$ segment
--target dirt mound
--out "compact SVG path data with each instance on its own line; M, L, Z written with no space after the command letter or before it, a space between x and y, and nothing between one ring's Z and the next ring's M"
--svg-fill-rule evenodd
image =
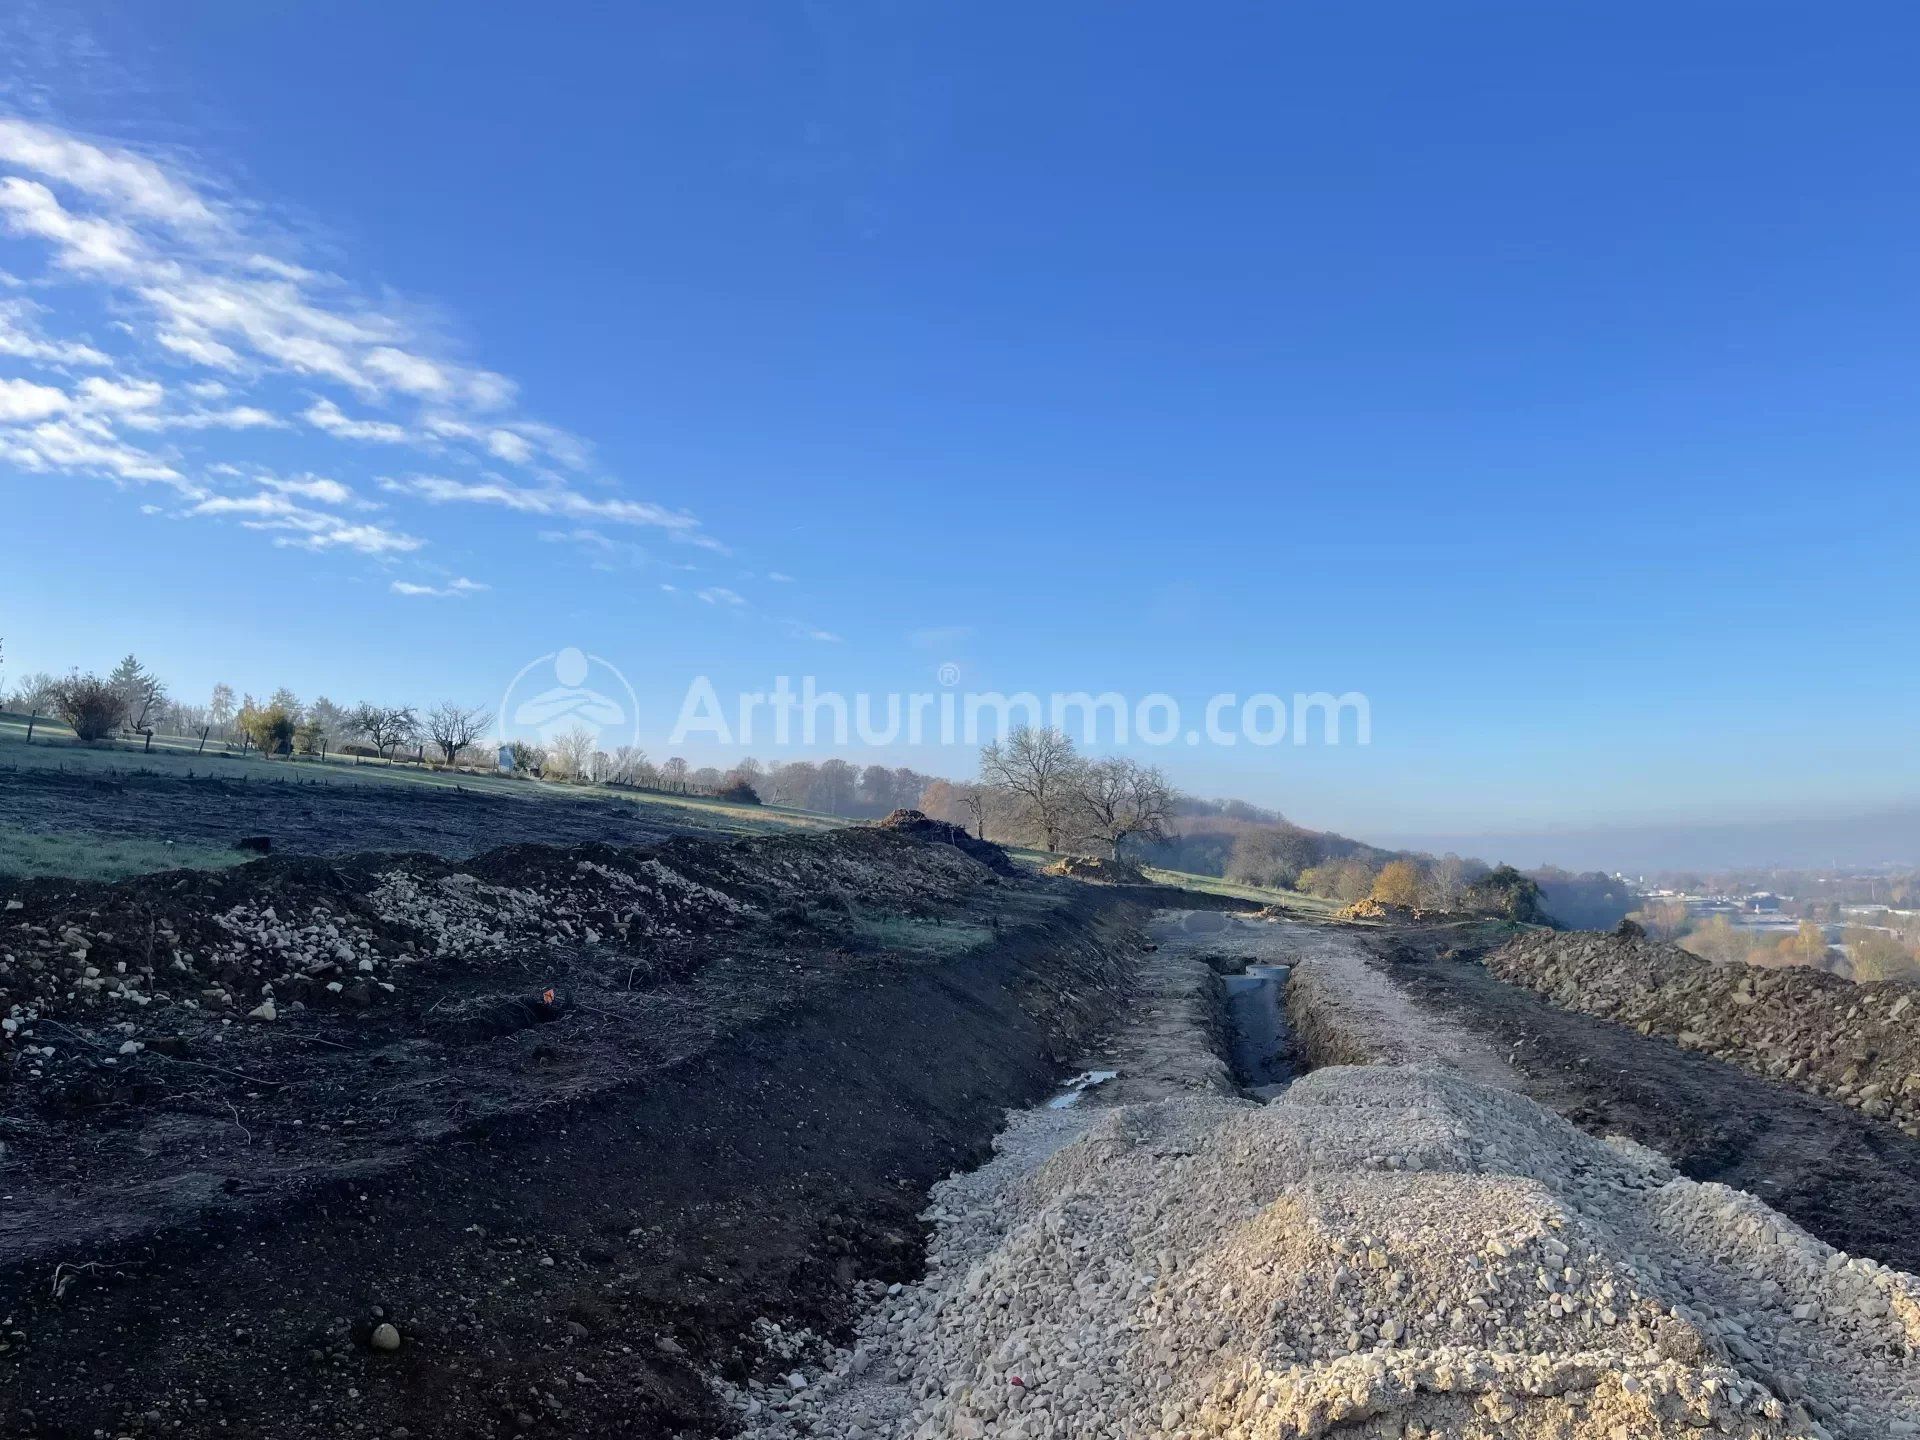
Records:
M1809 967L1768 968L1714 964L1672 945L1620 935L1535 933L1518 938L1486 958L1487 969L1504 980L1534 990L1563 1007L1622 1023L1845 1104L1920 1136L1920 987L1908 982L1855 983Z
M1045 867L1043 873L1054 876L1063 876L1092 881L1119 884L1141 884L1146 882L1146 877L1139 866L1129 861L1098 857L1066 856Z
M1018 872L1003 846L973 836L962 826L934 819L915 809L901 808L893 811L877 823L878 827L929 843L952 845L998 874L1012 875Z

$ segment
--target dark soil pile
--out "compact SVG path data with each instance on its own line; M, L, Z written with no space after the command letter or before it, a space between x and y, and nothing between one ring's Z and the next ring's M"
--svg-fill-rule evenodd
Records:
M34 884L0 918L10 1028L0 1052L0 1428L9 1436L666 1436L724 1429L711 1377L772 1379L843 1320L867 1281L908 1278L918 1261L925 1186L979 1158L1005 1107L1042 1094L1131 983L1137 911L1108 897L1003 880L956 849L871 827L815 837L670 844L653 849L508 847L461 866L423 856L264 861L219 874L171 873L110 887Z
M917 810L902 808L893 811L877 823L879 827L929 842L952 845L998 874L1011 875L1018 872L1003 846L973 836L962 826L934 819Z
M1486 958L1486 967L1500 978L1536 991L1561 1006L1618 1022L1854 1107L1869 1116L1892 1121L1910 1135L1920 1135L1920 987L1903 981L1858 984L1809 967L1768 968L1714 964L1672 945L1621 935L1532 933L1518 938Z

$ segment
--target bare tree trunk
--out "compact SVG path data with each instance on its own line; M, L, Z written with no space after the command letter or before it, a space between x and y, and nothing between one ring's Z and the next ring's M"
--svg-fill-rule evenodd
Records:
M25 739L27 743L31 742L34 728L38 718L38 711L36 706L34 710L30 716Z

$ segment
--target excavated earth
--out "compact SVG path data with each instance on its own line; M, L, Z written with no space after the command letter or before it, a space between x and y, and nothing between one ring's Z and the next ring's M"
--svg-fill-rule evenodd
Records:
M174 872L107 887L38 881L7 893L0 924L0 1433L9 1436L705 1436L728 1428L715 1381L746 1382L778 1361L767 1327L836 1323L861 1282L910 1279L922 1264L926 1187L981 1157L1006 1108L1041 1095L1119 1004L1142 952L1136 905L1089 888L1001 876L953 848L870 827L805 838L673 842L653 849L509 847L460 864L424 855L263 861L217 874Z
M1903 980L1860 983L1808 966L1770 967L1714 964L1673 945L1614 935L1540 932L1519 936L1485 958L1486 969L1503 980L1535 990L1562 1007L1609 1019L1859 1110L1870 1118L1891 1121L1911 1137L1920 1135L1920 986Z
M1380 947L1389 974L1413 999L1491 1042L1514 1073L1513 1085L1595 1134L1624 1134L1664 1154L1688 1177L1724 1183L1759 1196L1813 1234L1843 1250L1920 1273L1920 1142L1885 1120L1695 1048L1575 1010L1563 1009L1533 990L1507 983L1473 959L1436 953L1456 947L1430 932ZM1606 937L1577 937L1610 945Z
M1077 1440L1084 1436L1204 1440L1338 1436L1388 1440L1628 1440L1705 1435L1871 1439L1920 1433L1920 1279L1831 1248L1749 1194L1678 1175L1664 1158L1627 1138L1595 1138L1523 1095L1496 1042L1414 999L1354 930L1241 921L1195 936L1187 918L1161 927L1119 1032L1090 1061L1118 1072L1068 1105L1015 1114L988 1165L937 1185L928 1214L936 1226L926 1279L874 1292L850 1342L833 1345L793 1336L791 1374L730 1392L755 1440L831 1435L851 1440ZM1246 960L1292 965L1288 1014L1308 1049L1350 1061L1314 1071L1262 1106L1241 1098L1222 1064L1168 1062L1217 1050L1221 1036L1207 981Z
M1635 1439L1704 1435L1860 1440L1920 1434L1920 1189L1914 1142L1892 1124L1651 1034L1562 1008L1472 962L1493 947L1485 929L1352 927L1226 916L1177 891L1007 875L909 823L800 838L500 849L461 863L419 854L266 861L217 875L172 873L108 887L36 882L0 903L0 1436L121 1437L833 1436L845 1440ZM1287 966L1286 1016L1301 1080L1240 1074L1224 975Z

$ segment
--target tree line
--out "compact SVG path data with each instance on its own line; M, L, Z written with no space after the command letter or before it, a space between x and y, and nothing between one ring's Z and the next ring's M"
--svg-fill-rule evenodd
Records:
M1208 801L1181 794L1159 768L1125 757L1089 757L1057 728L1026 726L981 749L973 779L953 780L901 766L859 765L837 758L764 764L750 756L724 769L673 756L657 761L636 744L602 749L596 731L578 726L540 742L510 742L511 771L526 777L773 804L860 820L911 807L968 828L983 839L1050 851L1093 852L1264 887L1297 890L1349 903L1363 899L1438 909L1468 908L1534 919L1539 890L1516 871L1457 856L1407 856L1289 823L1279 812L1234 800ZM363 701L345 706L324 695L306 701L284 686L262 697L217 683L204 704L182 699L132 654L106 674L28 675L0 700L13 711L61 718L83 742L163 734L270 757L355 756L459 768L499 769L488 710L450 700L425 708Z

